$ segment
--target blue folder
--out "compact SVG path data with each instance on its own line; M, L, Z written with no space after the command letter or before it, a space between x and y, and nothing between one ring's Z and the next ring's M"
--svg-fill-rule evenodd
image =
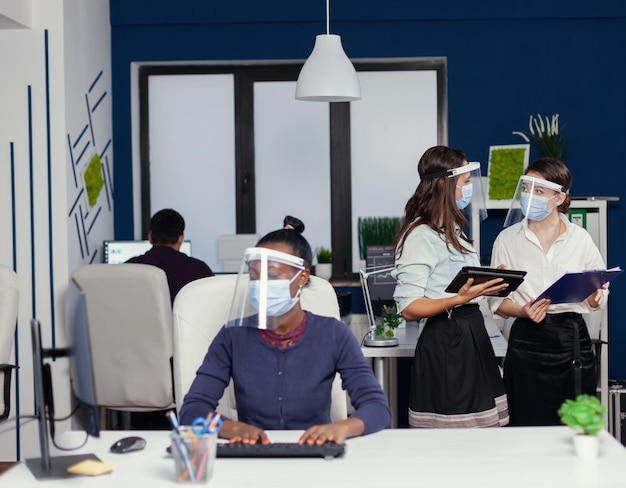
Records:
M606 283L613 279L623 271L618 267L605 270L598 270L567 273L545 290L535 301L545 298L550 298L551 304L570 303L578 303L583 301L596 290L600 288Z

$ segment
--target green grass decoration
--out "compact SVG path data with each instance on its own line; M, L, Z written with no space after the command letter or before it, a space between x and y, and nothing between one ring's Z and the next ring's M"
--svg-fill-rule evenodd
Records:
M388 246L393 244L395 238L397 233L400 228L402 217L358 217L358 228L359 250L360 259L365 261L367 246L378 245Z
M504 148L500 149L492 149L490 153L489 174L489 200L501 200L513 198L519 178L524 173L525 152L526 148Z
M95 154L92 158L84 174L84 179L89 205L94 206L104 185L104 182L102 174L102 164L99 155Z

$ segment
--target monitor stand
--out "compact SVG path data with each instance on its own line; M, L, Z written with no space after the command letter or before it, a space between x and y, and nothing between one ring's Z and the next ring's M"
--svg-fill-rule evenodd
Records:
M72 478L78 476L77 474L69 473L67 468L85 460L90 460L101 461L98 457L93 454L85 454L81 455L57 456L48 457L48 468L44 467L44 460L41 458L33 458L25 460L27 466L37 480L50 479L59 479Z
M36 319L31 319L31 334L32 344L35 400L37 407L37 411L41 458L26 459L26 465L37 479L60 479L81 476L67 472L67 468L84 460L89 459L100 461L94 454L87 454L63 456L50 456L49 447L48 413L50 417L50 422L54 422L53 414L51 410L53 394L51 381L44 384L46 376L44 364L44 357L61 356L62 351L51 349L44 350L42 346L40 324ZM48 389L48 395L45 394Z
M399 342L396 337L385 337L377 336L372 332L364 339L363 346L374 347L387 347L398 346Z

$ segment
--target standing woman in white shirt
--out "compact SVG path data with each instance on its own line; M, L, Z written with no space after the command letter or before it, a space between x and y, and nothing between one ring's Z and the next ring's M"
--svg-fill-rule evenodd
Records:
M435 146L425 152L418 164L420 182L405 207L405 215L396 240L396 257L393 275L397 281L394 298L405 320L428 318L418 341L412 366L409 402L409 423L411 427L481 427L502 426L508 423L507 400L497 361L477 302L484 296L497 293L506 287L499 278L475 286L470 278L457 294L444 291L463 266L480 266L480 261L471 241L462 231L467 222L462 210L470 203L484 206L479 163L469 163L462 151L443 146Z
M499 234L493 245L491 265L528 271L522 285L505 299L489 298L491 310L499 316L516 318L511 328L504 366L504 376L512 425L559 425L558 409L564 400L582 393L595 395L597 384L597 366L586 324L581 314L595 311L606 304L607 288L599 289L580 303L552 304L546 299L533 302L545 289L567 272L597 269L604 269L606 265L587 231L569 222L567 215L570 203L569 191L572 181L571 173L562 161L551 158L541 158L532 163L520 179L513 203L505 222L506 229Z

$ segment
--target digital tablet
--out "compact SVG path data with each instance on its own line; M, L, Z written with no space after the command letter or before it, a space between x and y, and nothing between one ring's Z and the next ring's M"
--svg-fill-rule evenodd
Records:
M461 287L466 283L469 278L474 278L474 284L480 284L493 279L501 278L510 285L494 296L505 297L511 292L517 289L522 282L527 272L518 270L501 269L485 267L476 267L466 266L461 269L445 290L448 293L458 293Z

